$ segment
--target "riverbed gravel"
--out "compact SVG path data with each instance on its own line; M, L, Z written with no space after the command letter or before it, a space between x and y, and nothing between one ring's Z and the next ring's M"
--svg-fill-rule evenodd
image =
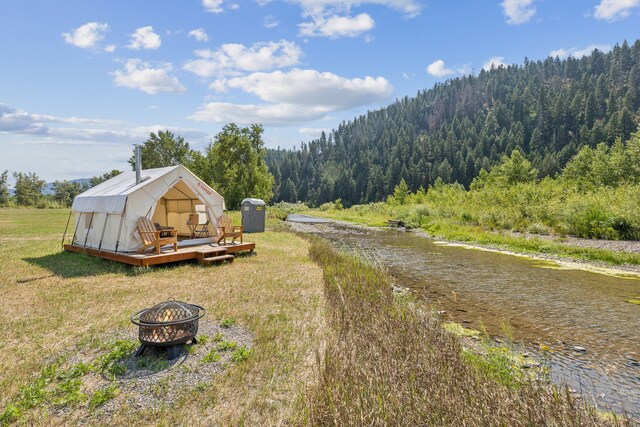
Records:
M419 229L405 230L400 230L413 233L416 235L442 242L446 244L462 245L471 249L481 249L522 256L561 263L568 267L581 268L587 270L606 274L623 275L630 273L635 275L640 274L640 265L633 265L629 264L615 265L604 262L595 261L572 258L555 254L543 253L528 253L520 252L493 245L486 245L461 241L446 240L434 237ZM569 246L610 250L616 252L640 253L640 241L620 241L578 238L570 236L562 237L513 232L508 232L514 236L528 238L537 238ZM329 224L322 224L287 222L290 228L295 231L311 233L321 235L325 233L340 234L340 230L333 227ZM332 223L342 226L358 229L363 232L376 230L380 228L336 220Z

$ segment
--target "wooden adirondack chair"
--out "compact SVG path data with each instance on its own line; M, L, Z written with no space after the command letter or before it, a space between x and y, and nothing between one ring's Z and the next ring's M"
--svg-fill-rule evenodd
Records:
M153 223L146 217L140 217L137 222L137 230L142 240L143 246L136 252L141 253L150 247L155 247L156 254L161 254L161 246L172 243L174 247L174 251L177 251L177 236L178 230L174 229L166 230L168 229L157 230ZM161 233L170 235L166 237L160 237Z
M239 237L240 239L240 243L243 243L243 226L234 226L231 218L228 215L224 214L218 219L218 246L223 241L225 246L227 243L227 238L231 238L231 243L236 243L235 239Z

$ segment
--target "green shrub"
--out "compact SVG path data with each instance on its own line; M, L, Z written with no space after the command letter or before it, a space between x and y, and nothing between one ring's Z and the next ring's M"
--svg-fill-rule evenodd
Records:
M220 351L235 350L237 347L237 343L230 341L221 341L215 346L216 351Z
M116 384L114 383L96 391L91 397L89 401L89 408L95 408L99 407L103 405L107 402L115 397L119 391Z
M573 207L570 211L566 220L570 234L580 237L589 238L616 239L620 237L617 231L612 227L610 214L601 206L595 205L587 205L582 203Z
M231 361L235 363L240 363L246 360L249 356L251 352L252 351L245 346L241 346L234 350L231 355Z
M216 349L211 349L204 357L201 362L208 363L212 363L219 362L220 360L220 356L217 351Z

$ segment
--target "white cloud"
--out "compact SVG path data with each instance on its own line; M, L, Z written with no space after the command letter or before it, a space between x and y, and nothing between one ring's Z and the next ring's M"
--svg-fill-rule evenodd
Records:
M611 51L611 46L604 44L592 44L582 49L574 48L566 49L562 48L554 50L549 53L550 56L555 58L557 55L560 59L564 59L571 56L578 59L591 54L595 49L605 53Z
M374 27L374 19L367 13L362 13L354 17L350 16L352 8L367 4L384 6L404 13L406 17L414 17L420 14L422 7L416 0L283 0L289 3L295 4L301 7L303 17L309 20L300 24L300 35L305 36L315 36L335 38L340 37L354 37L370 30ZM261 4L266 4L269 0L256 0ZM370 41L373 39L369 38L364 41Z
M348 79L329 72L322 73L315 70L294 69L288 72L276 71L269 73L254 73L247 76L218 80L212 84L212 88L219 90L238 89L255 95L268 102L291 104L310 107L314 106L331 111L344 110L385 100L389 98L393 91L392 85L384 77L369 77Z
M202 3L206 11L213 13L221 13L223 10L222 6L223 2L223 0L202 0Z
M207 42L209 38L206 32L203 28L199 28L197 29L191 30L188 34L189 37L194 37L197 41L202 42Z
M131 36L130 43L127 47L134 50L145 49L150 49L154 50L159 48L161 45L161 39L159 35L154 32L152 26L145 26L137 29Z
M495 56L490 58L484 63L482 69L489 71L492 67L498 68L501 67L506 67L506 65L504 62L504 57L499 56Z
M327 134L332 130L328 128L311 128L305 127L299 129L298 132L303 135L308 136L306 137L313 138L320 137L321 133L324 132Z
M321 16L314 16L311 22L299 24L301 36L327 37L331 38L344 37L355 37L363 33L371 30L375 24L371 16L365 13L362 13L354 17L346 16L331 16L327 17Z
M290 3L297 4L303 9L303 16L311 16L325 14L336 14L339 12L349 12L351 8L367 4L380 5L402 12L409 17L414 17L420 14L422 7L419 3L413 0L284 0Z
M456 73L456 71L452 69L446 69L444 60L438 59L429 65L426 69L428 73L438 78L445 77Z
M428 65L426 71L430 74L437 78L441 78L457 74L463 75L470 74L472 71L470 64L465 64L461 66L454 69L446 68L445 63L442 59L439 59ZM409 76L404 74L403 72L403 77L408 80Z
M302 51L295 43L284 40L277 42L256 43L249 47L239 44L224 44L215 51L207 49L197 50L193 53L199 58L185 62L184 69L202 77L220 76L237 73L239 71L262 71L291 66L298 64L302 55Z
M209 102L189 117L197 121L220 122L232 121L242 123L260 122L267 125L280 126L294 124L325 118L328 113L346 110L388 100L393 91L392 85L382 77L369 77L349 79L330 73L323 73L313 70L294 69L288 72L277 71L269 73L254 73L248 76L217 80L210 87L221 92L236 89L258 96L264 104L236 104L220 102Z
M605 53L611 51L611 46L604 44L592 44L583 49L574 50L570 55L576 58L581 58L585 56L589 55L596 49L600 51Z
M210 140L210 134L191 127L180 127L159 123L152 123L148 125L133 124L117 120L97 118L63 117L28 112L0 104L0 147L12 147L3 151L0 164L13 171L25 171L34 172L48 182L63 179L88 178L114 169L125 170L129 167L127 160L132 154L132 145L141 143L148 139L150 131L168 130L185 138L193 148L204 147Z
M103 40L107 31L110 29L108 23L89 22L77 28L70 33L63 33L62 36L66 42L80 48L89 49L100 49L99 42Z
M125 65L125 69L114 72L114 83L118 86L122 86L141 90L149 94L156 94L162 92L175 92L179 93L187 91L185 87L181 85L176 77L170 75L171 68L171 64L165 64L158 68L154 68L149 64L137 59L129 59Z
M549 54L549 56L553 58L558 57L561 59L567 58L570 54L570 51L567 50L563 48L561 48L556 50L552 50Z
M212 102L206 104L188 118L197 121L219 123L232 122L240 124L260 123L271 126L284 126L318 119L323 117L326 112L320 108L300 108L299 106L288 104L237 104L217 102Z
M535 15L536 11L535 7L532 6L534 0L504 0L501 4L504 14L507 18L507 23L513 25L519 25L527 22Z
M5 104L0 104L0 133L8 133L43 137L31 143L50 144L76 144L87 141L129 144L144 141L152 131L168 129L186 138L201 139L206 137L206 133L190 128L181 128L163 125L139 126L132 126L120 120L80 118L76 117L60 117L51 115L35 114L13 108Z
M598 19L612 21L625 18L629 16L632 9L640 7L640 0L601 0L599 4L596 6L594 16Z
M279 21L277 21L273 15L268 15L264 17L264 27L268 29L271 29L276 27L280 24Z
M107 45L104 49L105 52L112 53L116 51L117 46L113 44L109 44L111 45Z

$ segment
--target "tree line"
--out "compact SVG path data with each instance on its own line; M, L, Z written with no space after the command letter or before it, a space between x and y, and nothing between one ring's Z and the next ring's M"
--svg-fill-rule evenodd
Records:
M224 196L227 207L238 208L245 197L261 198L268 202L273 194L274 179L266 165L262 126L255 124L248 127L239 127L234 124L227 124L213 139L202 152L195 150L180 136L176 136L169 131L151 132L149 138L142 143L142 168L147 169L171 166L183 164ZM53 195L42 195L46 183L34 173L13 172L13 176L16 181L13 198L9 196L8 180L10 172L4 171L0 176L0 207L9 205L44 207L71 206L75 197L84 191L121 173L119 169L90 178L88 183L63 180L54 182L52 186ZM135 169L135 158L133 154L128 163Z
M640 107L640 40L630 46L626 41L606 53L596 50L589 56L561 60L556 57L538 61L524 60L524 64L497 67L472 75L452 79L420 92L413 98L405 97L386 107L340 124L336 129L294 149L267 150L267 163L275 178L274 200L294 202L300 200L315 206L340 198L346 206L384 200L403 179L411 191L432 185L439 179L446 183L458 183L467 188L482 169L489 170L500 162L503 156L518 150L535 167L538 178L557 175L572 157L584 146L595 148L600 142L610 146L618 139L626 140L636 130Z
M427 190L411 191L403 179L384 204L388 207L403 205L403 220L410 224L432 230L444 222L449 229L461 225L479 226L486 229L503 229L541 234L570 235L589 238L640 240L640 132L635 132L627 141L617 140L612 146L602 143L595 147L583 146L556 177L538 178L538 172L517 148L509 156L503 155L499 163L489 171L483 169L467 189L458 183L448 184L439 179ZM363 210L374 209L374 204L355 207Z
M70 207L75 196L100 183L123 172L118 170L113 170L102 175L91 177L86 184L79 180L75 181L63 180L56 180L52 185L53 194L47 195L43 194L46 184L35 172L13 172L12 176L15 180L14 195L10 196L8 184L9 171L5 170L0 176L0 207L14 206L31 207Z

